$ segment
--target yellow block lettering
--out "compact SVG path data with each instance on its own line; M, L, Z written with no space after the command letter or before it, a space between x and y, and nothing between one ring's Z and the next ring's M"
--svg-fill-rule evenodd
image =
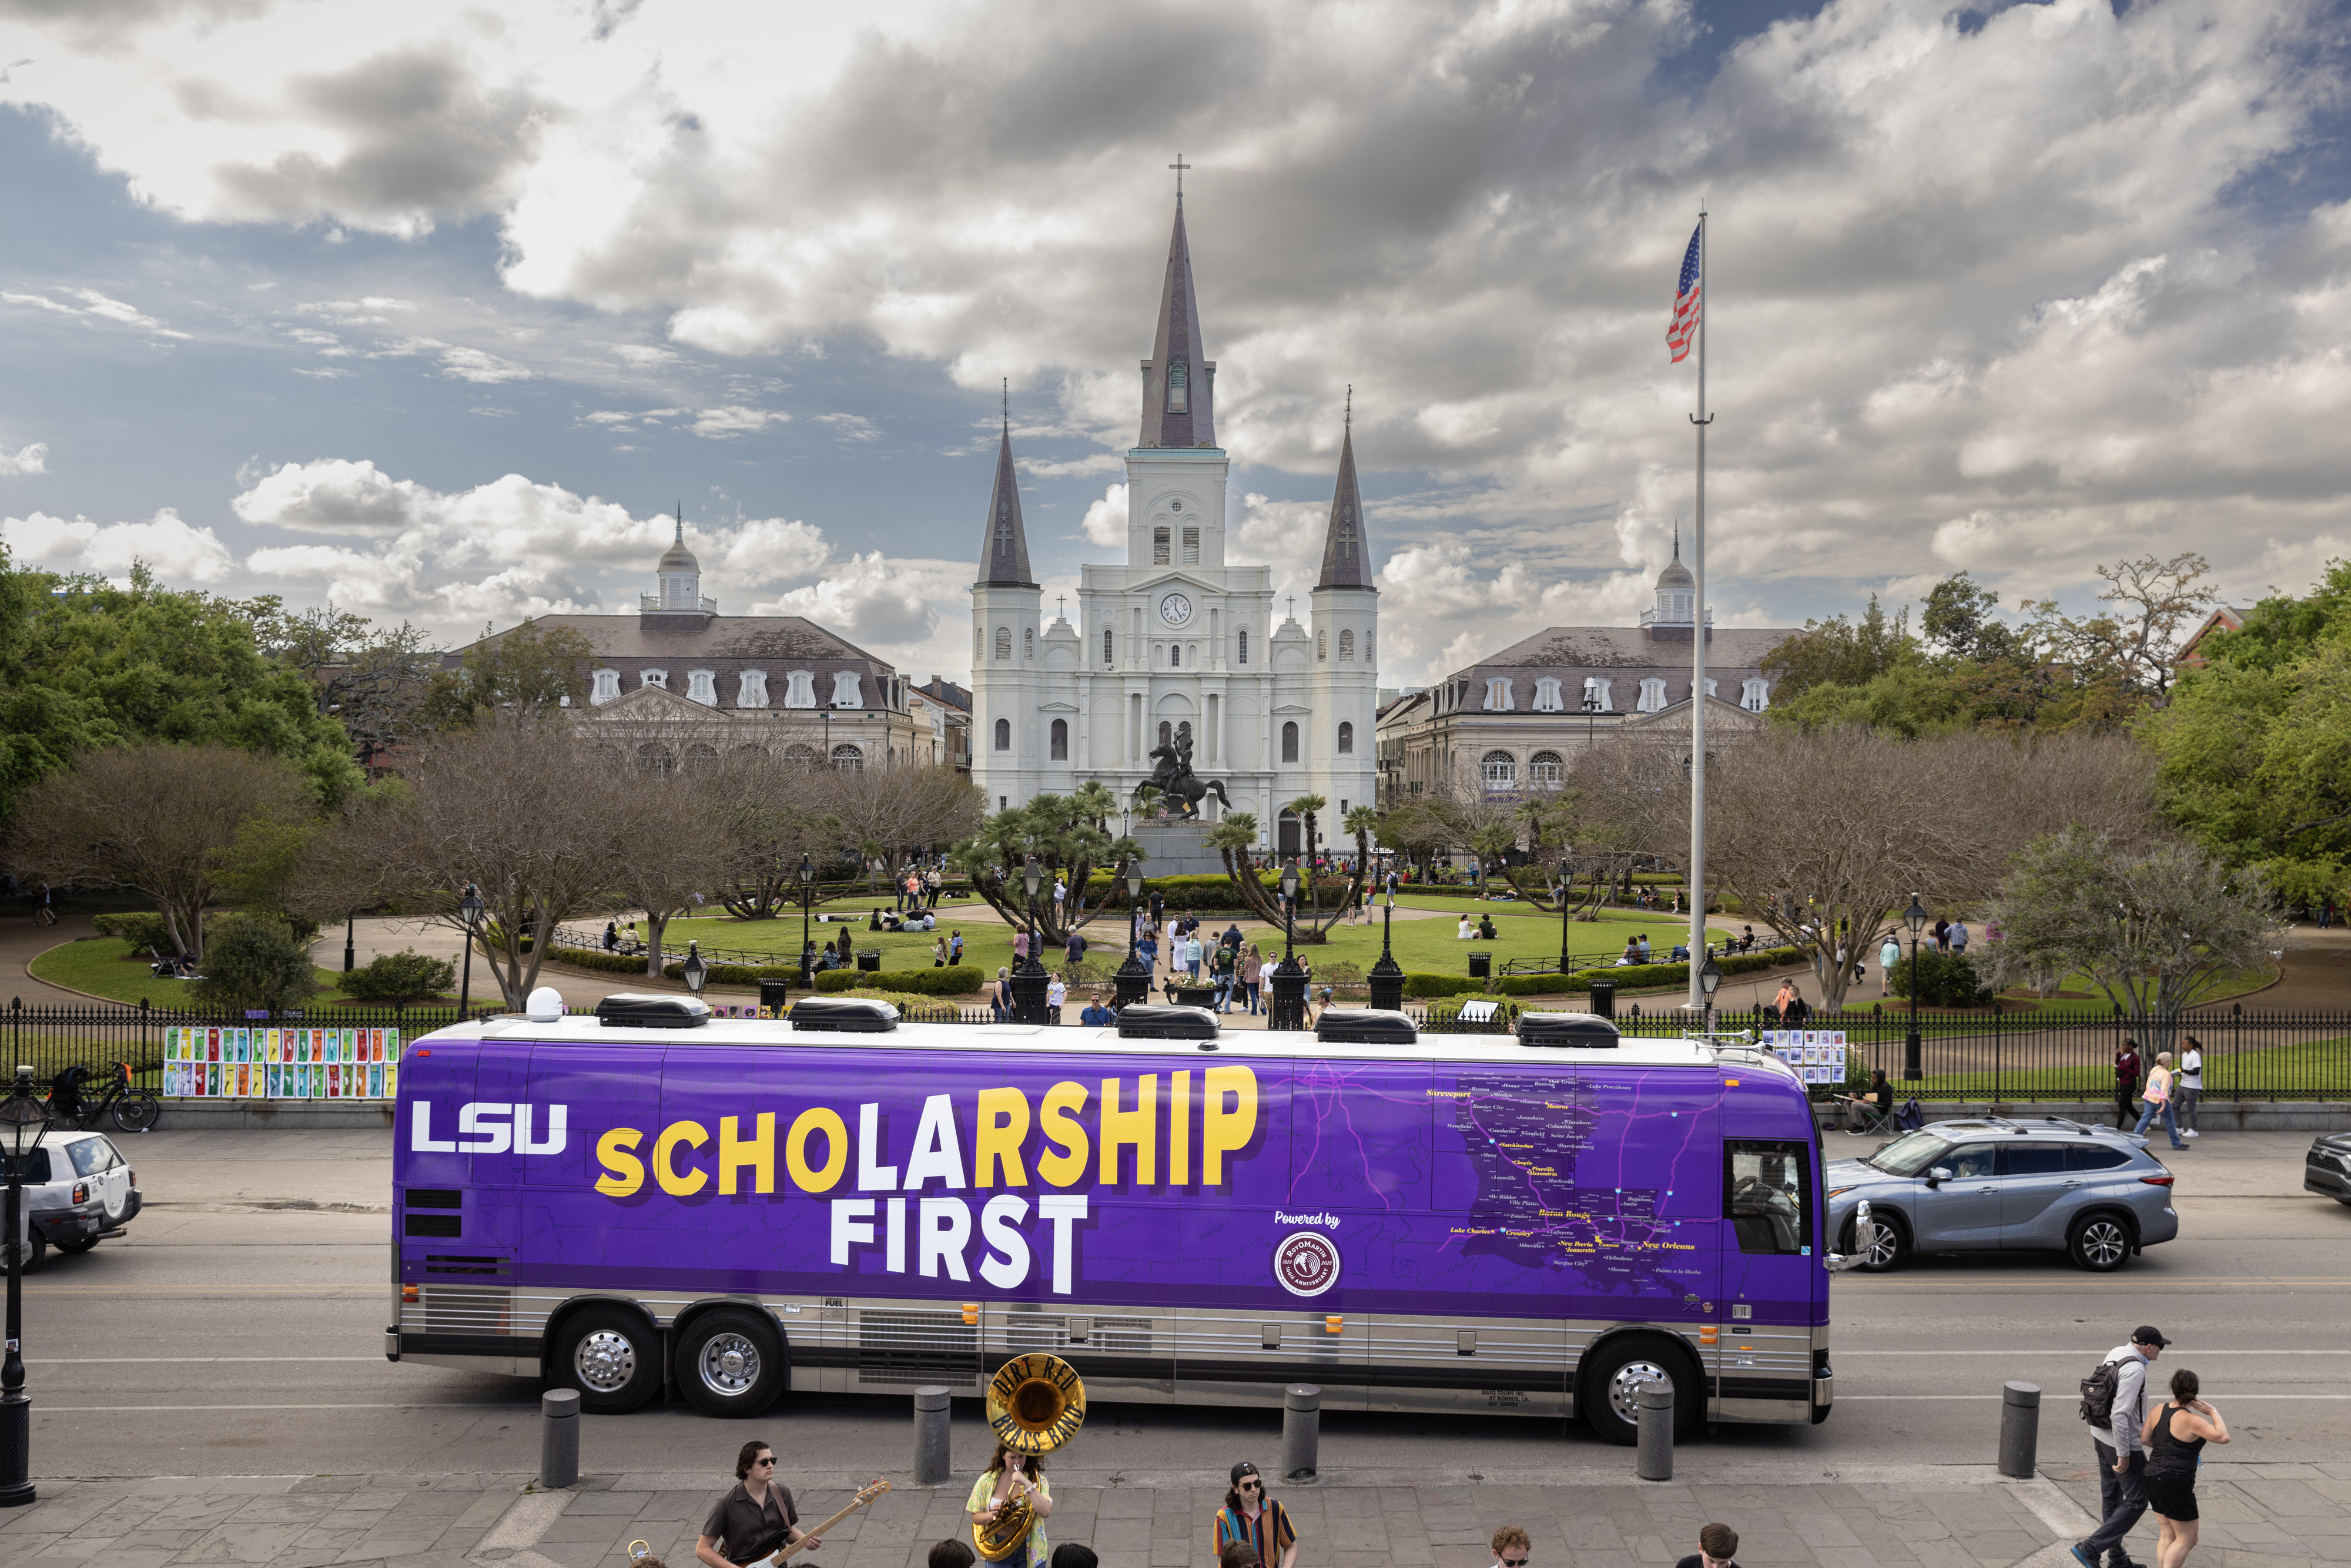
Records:
M756 1116L756 1136L747 1142L738 1138L738 1118L729 1116L721 1120L718 1166L720 1194L731 1196L737 1192L737 1171L747 1167L754 1172L756 1192L762 1195L773 1194L775 1179L775 1114L762 1112Z
M1168 1124L1171 1186L1183 1186L1189 1183L1189 1092L1191 1072L1187 1070L1171 1073Z
M1245 1148L1254 1135L1258 1113L1258 1085L1252 1070L1245 1064L1210 1068L1204 1072L1203 1136L1203 1185L1220 1186L1224 1179L1223 1155ZM1226 1110L1226 1096L1233 1096L1233 1109Z
M1091 1096L1085 1087L1066 1080L1049 1090L1040 1103L1040 1126L1046 1139L1060 1148L1058 1153L1040 1153L1038 1163L1040 1177L1054 1186L1068 1187L1078 1182L1086 1172L1092 1147L1089 1136L1073 1113L1083 1109Z
M656 1141L653 1160L656 1180L664 1192L674 1197L689 1197L701 1190L708 1179L707 1173L690 1166L681 1173L675 1166L676 1153L681 1144L691 1149L698 1149L709 1141L708 1132L700 1124L691 1121L681 1121L664 1128Z
M1100 1182L1108 1185L1119 1181L1122 1147L1131 1145L1135 1149L1135 1185L1155 1185L1156 1074L1139 1078L1135 1107L1131 1111L1120 1110L1120 1080L1102 1080L1102 1103L1100 1113Z
M595 1189L602 1195L615 1198L632 1196L642 1188L645 1174L643 1163L631 1153L640 1145L643 1135L639 1130L617 1126L606 1132L598 1141L597 1155L606 1173L594 1182Z
M787 1167L795 1185L804 1192L820 1193L831 1190L844 1172L849 1152L849 1136L843 1119L831 1109L814 1106L798 1115L785 1141ZM809 1137L820 1131L828 1138L828 1155L823 1167L812 1169L806 1159Z
M1025 1169L1019 1151L1030 1126L1030 1111L1024 1092L1013 1087L983 1090L977 1094L977 1124L975 1143L975 1185L980 1188L994 1186L999 1161L1007 1187L1026 1186Z

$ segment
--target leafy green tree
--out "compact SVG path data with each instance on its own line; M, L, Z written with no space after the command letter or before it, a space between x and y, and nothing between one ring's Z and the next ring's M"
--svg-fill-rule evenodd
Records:
M1093 814L1101 800L1081 789L1078 797L1042 792L1029 802L986 817L977 831L955 844L948 853L951 866L970 877L974 889L1016 929L1027 929L1033 921L1043 942L1058 946L1121 897L1115 874L1109 888L1098 893L1090 883L1095 869L1124 867L1145 859L1144 852L1130 837L1111 835ZM1024 890L1023 873L1033 856L1040 872L1040 892L1032 905ZM1050 894L1056 872L1066 873L1067 893L1058 904Z
M319 990L314 967L304 946L281 919L233 914L217 921L203 959L203 977L191 987L190 998L200 1008L227 1010L259 1009L281 1011L298 1007Z
M594 650L582 634L571 627L541 628L534 619L527 619L511 631L498 635L486 626L483 637L464 653L456 668L434 672L421 706L420 718L425 727L443 730L470 727L486 714L499 712L526 715L550 713L568 701L575 707L585 701L585 673L596 658Z
M1841 612L1823 621L1808 620L1803 630L1781 642L1765 657L1761 665L1765 674L1774 678L1774 702L1791 699L1821 685L1860 686L1919 655L1918 643L1907 630L1907 607L1888 619L1874 593L1858 619L1850 621Z
M1924 600L1919 627L1927 643L1950 659L1980 661L2016 658L2025 652L2025 643L2016 631L1996 618L2000 594L1975 584L1968 573L1963 570L1936 584Z
M16 568L0 551L0 818L14 813L26 789L83 752L152 741L184 746L214 745L280 758L307 777L322 802L335 803L362 780L340 724L320 710L315 689L301 670L276 662L257 640L253 606L160 586L143 566L134 565L128 586Z

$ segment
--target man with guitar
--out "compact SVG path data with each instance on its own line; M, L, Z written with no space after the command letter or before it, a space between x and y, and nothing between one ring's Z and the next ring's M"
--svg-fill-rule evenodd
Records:
M823 1531L892 1488L886 1480L878 1480L858 1492L849 1504L812 1531L800 1531L790 1492L774 1481L776 1460L771 1446L755 1440L742 1446L737 1463L737 1484L719 1501L706 1520L695 1544L695 1560L705 1568L746 1568L751 1564L779 1565L804 1552L821 1548Z

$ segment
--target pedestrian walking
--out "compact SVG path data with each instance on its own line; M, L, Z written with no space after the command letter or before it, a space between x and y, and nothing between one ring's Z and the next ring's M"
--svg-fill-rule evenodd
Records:
M1027 1538L1005 1557L995 1560L1014 1568L1048 1568L1050 1552L1045 1524L1052 1511L1050 1484L1044 1474L1041 1455L1019 1455L998 1441L996 1445L987 1469L975 1482L967 1501L967 1511L974 1526L989 1525L1008 1502L1026 1500L1032 1522Z
M1008 967L998 967L996 979L989 991L992 1016L995 1022L1001 1023L1008 1021L1011 1009L1011 996Z
M1956 956L1963 955L1970 940L1970 935L1963 918L1953 923L1948 935L1950 952Z
M2196 1036L2184 1036L2185 1051L2179 1064L2173 1097L2175 1124L2182 1139L2196 1139L2199 1135L2197 1126L2197 1112L2202 1088L2203 1052Z
M1073 976L1085 954L1088 945L1081 933L1072 930L1070 934L1065 946L1065 961L1068 968Z
M1526 1568L1531 1557L1531 1541L1527 1531L1515 1524L1505 1524L1494 1532L1489 1542L1494 1560L1494 1568Z
M2137 1096L2141 1062L2136 1041L2126 1039L2116 1051L2115 1061L2115 1095L2117 1130L2126 1130L2132 1125L2133 1107Z
M2147 1370L2169 1342L2152 1325L2142 1325L2134 1331L2130 1341L2109 1353L2082 1385L2082 1414L2091 1427L2100 1481L2102 1521L2094 1534L2071 1547L2072 1556L2085 1568L2127 1568L2130 1561L2121 1543L2148 1508L2144 1481L2146 1458L2141 1439L2146 1418L2145 1392Z
M958 928L951 931L948 942L949 963L950 967L960 966L966 945Z
M1188 933L1184 939L1184 963L1190 980L1196 987L1201 979L1204 956L1204 948L1196 933Z
M1211 977L1217 988L1217 1010L1220 1013L1229 1013L1233 991L1238 982L1235 954L1231 947L1220 942L1215 950L1211 964Z
M2134 1130L2135 1134L2143 1135L2150 1123L2160 1113L2173 1149L2184 1149L2187 1145L2179 1137L2170 1100L2173 1078L2171 1052L2162 1051L2156 1055L2156 1064L2148 1073L2143 1106Z
M1294 1568L1297 1552L1297 1535L1285 1507L1267 1494L1257 1466L1243 1460L1232 1467L1225 1505L1216 1516L1214 1539L1220 1554L1228 1545L1237 1542L1249 1547L1265 1568Z
M1890 996L1891 974L1893 969L1900 960L1901 953L1898 942L1889 934L1880 947L1878 955L1881 967L1881 996Z
M1061 1020L1062 1009L1067 998L1067 986L1062 977L1055 974L1049 981L1047 988L1048 1021L1058 1024Z
M1728 1524L1710 1522L1701 1528L1698 1538L1701 1551L1679 1560L1676 1568L1738 1568L1735 1558L1740 1538Z
M1947 952L1949 948L1949 922L1938 916L1932 929L1933 946L1938 952Z
M1016 961L1025 960L1029 951L1029 936L1026 929L1017 929L1013 940L1013 956Z
M737 1482L718 1502L704 1523L695 1549L695 1560L706 1568L736 1568L772 1555L779 1547L805 1542L811 1550L821 1546L821 1539L799 1531L790 1492L775 1482L775 1456L770 1444L754 1440L742 1446L736 1469Z
M2144 1479L2148 1507L2160 1519L2156 1568L2182 1568L2199 1538L2199 1511L2194 1488L2201 1450L2208 1440L2226 1445L2231 1440L2224 1419L2213 1406L2199 1397L2200 1387L2197 1373L2182 1367L2169 1380L2172 1399L2147 1416L2141 1436L2147 1457Z
M1238 971L1246 999L1246 1010L1251 1016L1259 1015L1263 968L1263 960L1256 944L1249 944L1239 959Z
M931 950L935 967L945 967L947 963L947 943L946 938L942 937L934 943Z

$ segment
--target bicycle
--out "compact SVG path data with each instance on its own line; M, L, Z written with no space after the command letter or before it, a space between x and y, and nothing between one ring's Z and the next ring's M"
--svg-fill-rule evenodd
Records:
M85 1131L95 1127L102 1116L109 1114L117 1129L129 1134L150 1131L161 1117L161 1099L153 1091L132 1083L130 1063L115 1061L104 1091L93 1100L82 1097L81 1084L90 1070L78 1066L68 1068L54 1080L47 1104L52 1117Z

